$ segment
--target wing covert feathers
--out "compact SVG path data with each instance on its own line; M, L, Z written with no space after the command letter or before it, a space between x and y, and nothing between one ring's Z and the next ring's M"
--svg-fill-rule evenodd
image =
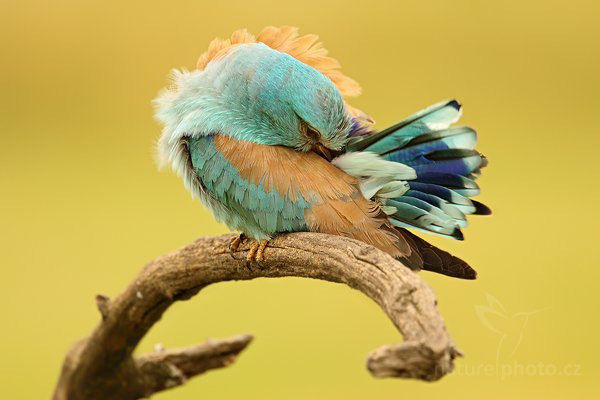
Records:
M287 202L300 202L309 204L304 213L306 224L310 231L339 235L349 237L366 242L396 257L409 256L411 251L406 241L389 222L379 203L366 198L361 193L358 180L316 154L311 152L306 153L282 146L270 146L233 139L225 135L216 135L214 141L215 147L222 155L237 171L241 178L263 188L268 192L275 191Z

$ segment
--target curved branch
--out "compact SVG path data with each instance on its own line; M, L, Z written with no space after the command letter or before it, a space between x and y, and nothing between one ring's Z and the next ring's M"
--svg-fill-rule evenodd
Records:
M267 260L259 265L248 265L242 253L248 250L248 244L243 244L233 256L228 248L233 235L203 238L149 263L132 283L114 301L99 295L96 300L103 319L90 336L77 343L67 355L53 399L137 399L167 388L182 384L189 378L210 369L229 365L252 339L248 334L222 341L210 341L200 346L133 357L133 350L148 331L174 301L189 299L211 283L235 280L247 280L262 277L307 277L345 284L362 292L378 303L404 337L404 343L382 346L368 357L367 367L374 376L413 378L430 381L438 379L453 369L453 359L460 354L450 337L438 312L434 293L419 276L388 255L367 244L347 238L313 233L294 233L279 236L271 241L265 253Z

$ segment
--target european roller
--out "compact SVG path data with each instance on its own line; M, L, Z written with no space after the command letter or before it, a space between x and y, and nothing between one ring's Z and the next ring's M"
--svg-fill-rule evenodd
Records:
M194 71L172 71L172 84L155 99L157 119L164 125L158 144L160 164L169 164L183 178L185 185L212 213L216 219L242 234L231 243L234 250L245 237L253 242L247 257L249 261L263 262L268 241L279 233L305 231L339 235L363 241L388 253L416 271L423 269L472 280L477 274L467 263L430 244L410 231L421 231L463 240L461 229L467 225L466 214L490 214L488 207L470 198L480 192L475 180L486 163L486 158L475 149L476 133L472 128L451 126L461 116L461 106L455 99L437 103L382 131L372 129L370 116L346 103L346 98L360 94L360 85L340 71L340 64L328 55L315 35L299 36L296 27L267 27L256 37L244 30L235 31L228 40L215 39L199 60Z

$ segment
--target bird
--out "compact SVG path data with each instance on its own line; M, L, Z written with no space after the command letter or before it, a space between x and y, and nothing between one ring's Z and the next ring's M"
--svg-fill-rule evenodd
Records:
M251 245L246 257L249 262L264 262L269 240L282 233L307 231L342 236L361 241L380 249L415 271L427 270L458 278L475 279L478 274L466 262L429 243L412 231L425 232L461 240L468 214L491 214L489 207L471 198L481 192L475 180L488 160L475 149L477 134L472 128L452 125L461 117L462 107L456 99L439 102L380 132L373 128L374 121L367 113L350 105L346 99L361 94L360 84L341 72L340 62L330 56L316 34L300 35L298 27L268 26L255 36L245 29L236 30L228 39L214 39L198 60L194 70L176 69L171 71L170 84L154 99L155 117L163 126L157 144L158 163L161 167L168 165L182 178L187 189L207 207L217 221L240 233L230 244L233 252L247 239Z

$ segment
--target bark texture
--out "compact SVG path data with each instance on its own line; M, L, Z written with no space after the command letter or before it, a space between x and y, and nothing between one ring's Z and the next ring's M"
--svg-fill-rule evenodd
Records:
M437 380L453 369L453 359L460 354L448 333L436 306L436 299L431 289L418 275L389 256L369 245L348 238L311 233L295 233L277 236L265 251L266 261L260 264L247 264L245 256L250 244L245 243L234 253L229 252L229 244L234 235L201 238L178 250L150 262L127 288L113 300L100 295L95 299L103 319L90 335L76 343L66 356L54 395L54 400L75 399L107 399L122 400L148 397L156 392L183 384L190 378L211 369L230 365L253 338L248 334L224 340L212 340L200 345L182 349L160 350L154 353L134 357L132 353L141 339L175 301L189 299L210 284L226 281L289 276L312 278L345 284L364 293L380 306L404 337L404 343L381 346L368 356L367 367L373 376L412 378L430 381Z

